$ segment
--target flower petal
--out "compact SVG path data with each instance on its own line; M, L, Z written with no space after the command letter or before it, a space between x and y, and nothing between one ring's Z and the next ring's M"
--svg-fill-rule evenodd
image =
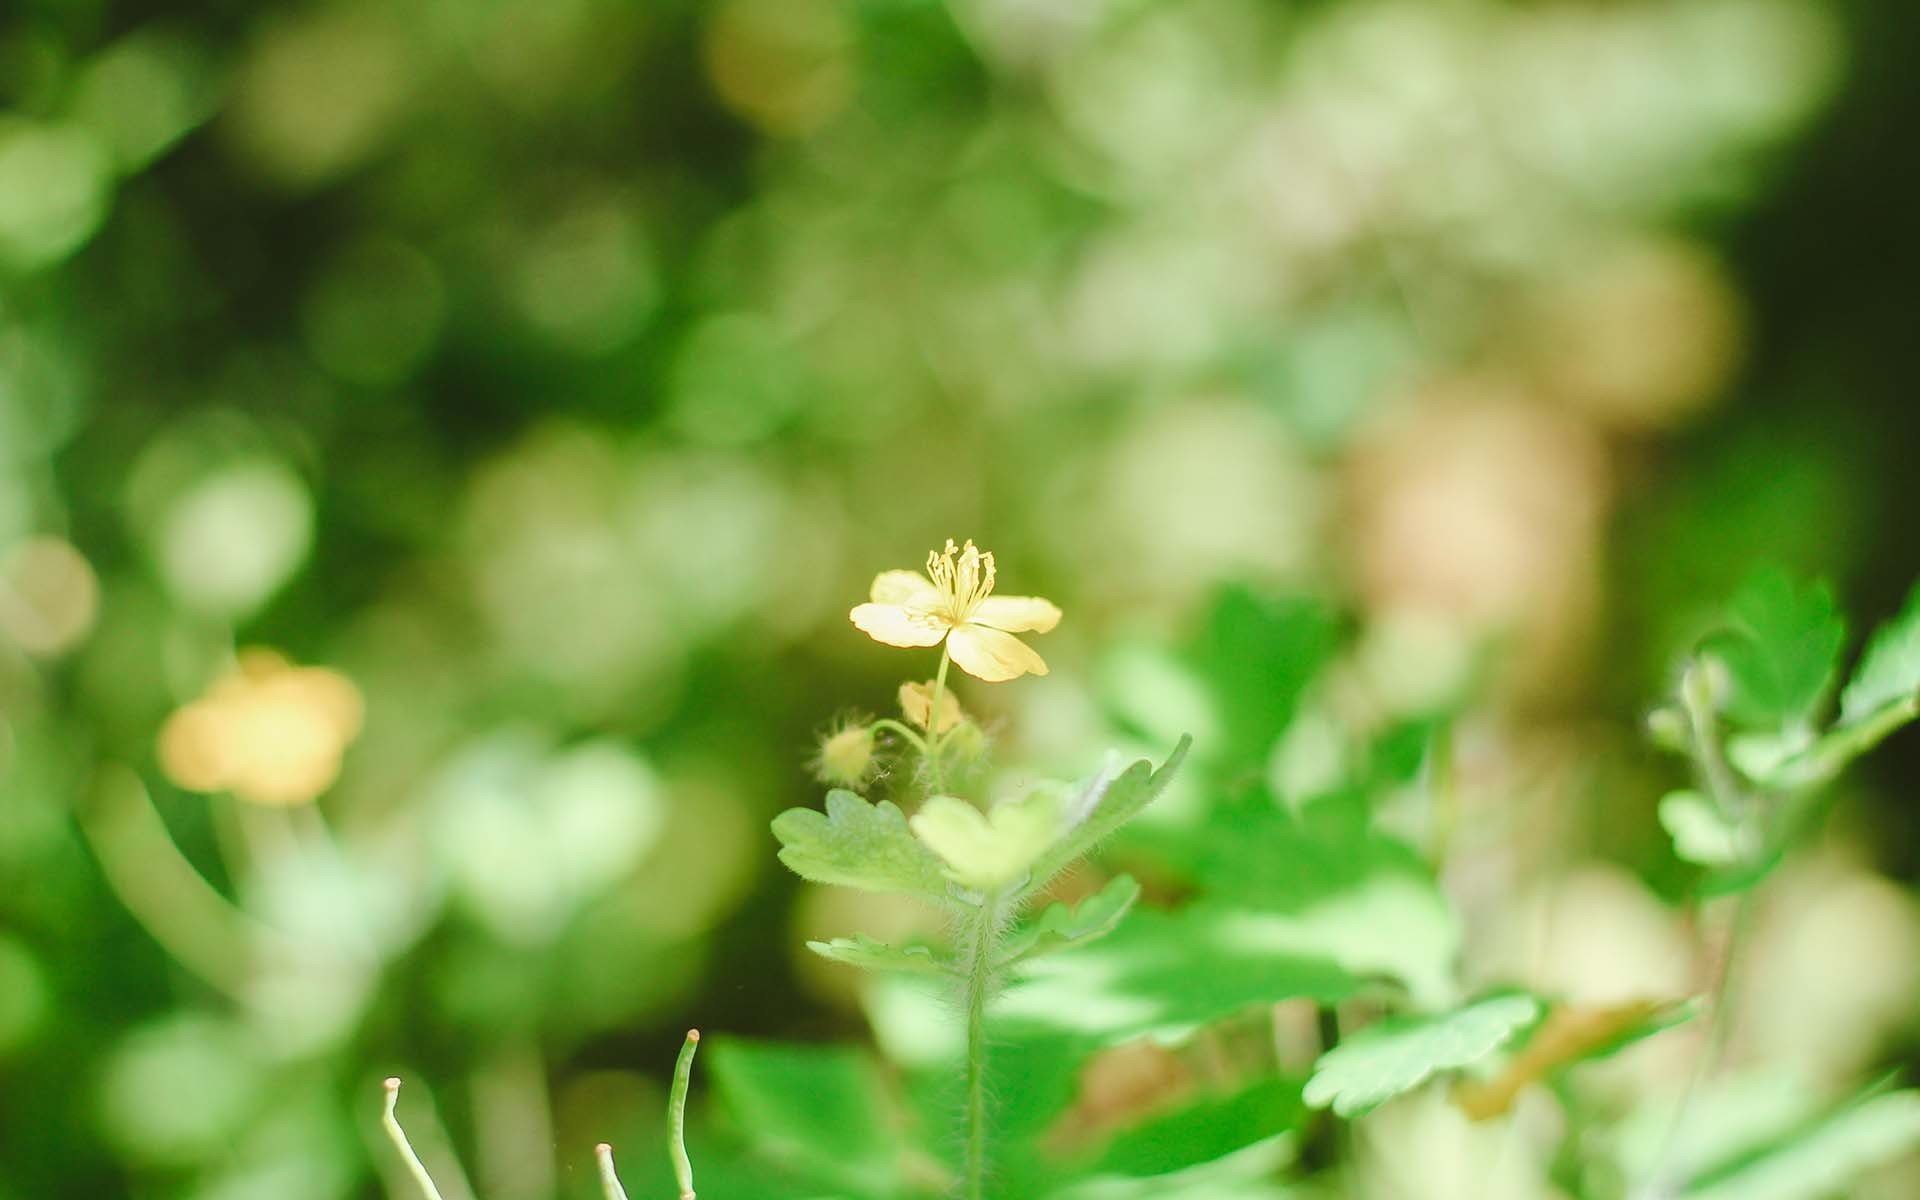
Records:
M979 602L970 615L971 621L1007 632L1048 632L1056 626L1062 615L1061 610L1049 601L1038 597L990 596Z
M954 628L947 642L953 662L971 675L988 682L1007 681L1028 673L1043 675L1048 674L1048 667L1042 658L1023 642L1007 633L987 626L970 624Z
M889 570L876 576L870 589L870 600L874 603L925 609L937 609L942 601L942 593L922 574L908 570Z
M926 611L897 604L869 603L855 606L848 615L855 626L875 640L895 647L924 647L938 644L950 628L944 620Z

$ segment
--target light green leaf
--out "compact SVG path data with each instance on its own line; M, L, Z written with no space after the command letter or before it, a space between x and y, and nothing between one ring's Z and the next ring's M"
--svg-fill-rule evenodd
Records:
M1060 901L1048 906L1035 920L1013 933L1006 942L1000 965L1008 965L1095 940L1113 931L1140 896L1139 884L1130 876L1122 875L1113 879L1100 891L1071 908Z
M825 814L808 809L789 809L773 819L772 832L783 845L778 858L795 873L811 881L876 891L913 893L943 904L950 903L949 889L940 859L911 833L902 812L890 802L871 804L852 792L836 789L828 794Z
M1540 1017L1540 1001L1527 994L1508 994L1492 997L1453 1012L1439 1015L1391 1018L1365 1029L1322 1055L1302 1094L1308 1105L1318 1108L1330 1107L1342 1117L1358 1116L1419 1085L1439 1071L1457 1069L1484 1058Z
M1842 694L1840 720L1843 725L1862 724L1884 707L1902 701L1911 702L1920 690L1920 586L1916 586L1900 615L1877 628Z
M1920 1146L1920 1091L1905 1090L1867 1097L1800 1128L1759 1152L1750 1151L1695 1178L1681 1195L1686 1200L1811 1200L1839 1194L1859 1173L1898 1158Z
M1805 723L1832 683L1845 634L1845 624L1836 613L1831 592L1823 583L1799 583L1778 567L1766 567L1751 575L1729 606L1730 627L1707 638L1701 648L1726 668L1729 686L1725 710L1736 722L1766 728Z
M951 972L955 967L947 957L926 946L896 947L859 934L851 938L835 938L828 942L810 941L806 943L809 950L825 958L865 969L933 973Z
M985 813L965 800L949 796L931 796L909 823L912 831L944 863L946 877L961 886L981 892L995 892L1025 877L1034 863L1054 841L1061 824L1061 802L1051 790L1041 788L1017 799L1001 802Z
M1745 856L1747 839L1739 828L1728 821L1705 795L1693 790L1676 790L1663 797L1658 809L1660 822L1673 839L1676 855L1684 861L1711 867L1725 867L1742 861Z
M1067 812L1068 828L1034 864L1027 890L1036 889L1065 867L1087 854L1093 847L1141 812L1167 787L1191 747L1191 738L1184 735L1161 767L1155 771L1147 760L1136 761L1115 779L1097 778L1080 796L1071 801Z

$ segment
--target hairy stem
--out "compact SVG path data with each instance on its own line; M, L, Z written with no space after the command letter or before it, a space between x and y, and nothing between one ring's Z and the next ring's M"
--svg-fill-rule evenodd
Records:
M945 686L950 660L950 651L943 641L941 660L935 677L928 717L929 727L925 752L929 767L933 793L938 794L944 790L944 774L941 753L943 738L941 715Z
M967 1020L965 1184L966 1200L983 1200L987 1160L987 1130L985 1013L993 982L993 959L999 931L1000 896L985 896L969 932L968 957L964 997Z

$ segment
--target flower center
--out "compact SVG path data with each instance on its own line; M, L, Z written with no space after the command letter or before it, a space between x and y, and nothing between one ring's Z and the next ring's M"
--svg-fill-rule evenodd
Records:
M927 576L942 595L947 619L955 626L965 624L975 609L993 590L995 581L994 554L980 551L969 538L961 548L948 538L943 551L928 553Z

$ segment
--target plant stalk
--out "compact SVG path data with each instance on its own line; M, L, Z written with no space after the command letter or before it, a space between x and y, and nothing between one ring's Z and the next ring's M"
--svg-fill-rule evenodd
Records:
M1000 896L990 895L984 898L970 933L969 958L965 981L965 1005L967 1017L965 1193L967 1200L984 1200L984 1183L987 1167L987 1129L985 1013L993 982L994 950L999 931Z
M928 728L925 752L929 768L933 794L940 794L944 789L944 773L941 753L943 738L940 719L947 675L950 662L950 651L943 640L941 658L934 682L928 718Z

